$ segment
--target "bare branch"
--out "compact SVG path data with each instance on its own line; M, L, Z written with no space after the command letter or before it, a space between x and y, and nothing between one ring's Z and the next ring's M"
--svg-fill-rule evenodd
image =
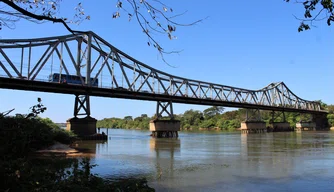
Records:
M76 32L72 30L63 19L57 18L52 18L47 16L41 15L37 15L26 10L18 6L14 3L12 1L6 0L0 0L0 2L2 2L9 6L15 10L21 13L26 16L33 18L40 21L44 20L51 21L55 23L62 23L65 27L66 29L72 33Z
M176 26L180 26L182 27L187 26L191 26L203 21L204 19L197 20L193 22L189 23L180 23L175 21L174 19L183 15L188 12L186 11L180 14L173 14L173 9L165 4L160 0L124 0L125 4L130 6L132 8L125 8L122 0L118 0L117 3L118 11L113 14L113 18L120 18L120 9L129 15L129 21L133 15L140 27L148 38L148 42L146 43L150 46L153 45L153 47L157 49L162 58L162 60L166 63L165 59L163 57L164 54L180 53L180 51L166 51L157 40L154 35L154 32L161 34L166 34L170 40L178 38L173 35L176 30ZM126 10L131 10L134 12L129 12Z

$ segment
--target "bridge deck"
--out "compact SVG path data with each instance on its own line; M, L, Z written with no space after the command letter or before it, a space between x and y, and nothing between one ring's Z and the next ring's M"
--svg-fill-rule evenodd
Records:
M175 103L195 104L202 105L219 106L241 108L282 111L289 112L314 113L328 113L325 111L316 111L300 109L292 108L277 107L244 103L220 101L221 100L203 99L195 98L179 96L174 96L163 94L154 94L146 92L136 92L106 88L88 87L80 85L55 83L36 81L25 80L17 79L13 79L0 77L0 88L34 91L49 92L53 93L72 94L96 96L105 97L115 98L134 99L138 100L159 101L171 101Z

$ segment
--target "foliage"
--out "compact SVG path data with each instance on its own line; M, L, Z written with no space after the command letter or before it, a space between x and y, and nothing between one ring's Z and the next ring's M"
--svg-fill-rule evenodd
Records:
M298 32L299 32L310 29L310 25L313 26L313 22L316 21L325 20L329 27L334 20L334 4L332 0L306 0L298 1L296 0L296 3L301 4L303 7L305 11L304 12L303 19L295 17L302 22L298 28ZM286 2L290 2L290 0L285 0Z
M35 106L30 107L31 112L25 117L27 118L34 118L38 116L40 114L47 110L47 109L42 103L42 102L41 98L38 98L37 100L38 104L34 105Z
M203 114L202 112L197 110L191 110L193 109L185 111L183 115L182 114L180 119L181 121L181 126L185 129L193 128L198 129L200 126L201 121L204 120Z
M200 127L203 128L214 128L215 126L215 121L212 119L205 119L205 120L201 122Z
M1 191L39 191L56 192L60 191L64 192L97 191L105 192L122 191L137 191L150 192L155 190L147 185L146 179L132 179L116 181L111 182L111 181L102 178L97 175L91 173L91 169L95 166L90 163L90 159L86 158L76 159L55 157L53 158L34 158L30 159L26 158L18 159L10 161L1 161L2 174L3 172L6 177L2 177L0 188Z
M331 127L334 127L334 105L328 105L327 104L326 109L328 112L327 119L328 117L328 122Z
M63 143L70 143L75 135L72 133L62 129L49 118L41 118L36 115L43 112L47 109L41 103L41 99L37 98L39 103L31 108L33 114L27 116L18 114L14 117L2 116L0 119L0 151L1 155L0 160L0 171L2 175L0 186L0 191L43 191L47 192L70 191L135 191L145 191L149 192L155 190L147 186L147 181L143 179L136 180L132 179L127 182L111 182L91 173L92 168L95 166L90 163L90 159L86 158L80 159L71 159L55 157L51 158L34 158L30 153L39 149L43 149L51 145L56 141Z
M138 128L143 129L149 129L149 123L153 118L154 117L150 118L146 115L148 114L142 114L142 115L133 119L132 116L127 116L122 119L120 118L106 118L98 121L97 123L97 127L110 128L119 128L134 129Z
M39 118L28 119L22 116L18 115L17 117L8 117L0 118L0 127L1 153L5 157L15 154L19 155L21 157L35 150L40 149L47 147L51 145L56 141L63 143L69 143L73 140L74 134L60 128L49 119L45 119Z
M236 119L228 120L224 120L220 119L217 123L217 126L222 130L232 131L235 130L235 129L240 127L240 123L241 123L240 121Z
M22 114L15 117L4 117L0 119L0 136L1 144L0 170L2 177L0 187L0 191L46 191L50 192L67 191L155 191L149 187L148 188L146 179L132 179L127 182L122 181L118 182L111 182L91 173L91 170L95 165L90 164L90 159L72 159L55 157L49 158L35 158L29 154L32 152L47 147L57 141L62 143L71 141L72 134L60 128L48 118L26 118Z
M246 115L246 109L241 109L230 111L223 112L224 108L222 107L209 107L202 112L200 111L191 109L184 112L183 114L175 115L175 119L181 120L181 129L188 130L197 130L200 128L218 128L224 131L231 131L240 128L241 121L245 121ZM155 118L153 115L150 119L145 113L139 117L132 118L132 116L127 116L122 119L120 118L106 118L98 121L97 124L98 127L111 128L142 129L149 129L149 121ZM304 114L289 112L285 112L285 121L289 123L291 127L295 127L296 123L302 121L310 121L312 117L308 114ZM330 125L334 126L334 105L328 105L322 102L322 108L330 113L327 117ZM269 126L272 120L273 115L271 111L261 111L261 119ZM274 113L274 122L284 122L284 116L280 113ZM167 118L166 116L161 119Z
M224 110L224 108L220 106L214 106L209 108L208 108L203 111L204 117L207 119L209 119L217 115L221 114Z

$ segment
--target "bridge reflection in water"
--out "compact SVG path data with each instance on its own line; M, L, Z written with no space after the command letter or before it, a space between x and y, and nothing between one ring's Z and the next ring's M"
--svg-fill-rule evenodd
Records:
M174 156L180 156L180 146L181 144L179 139L175 138L162 138L164 139L151 138L150 141L150 149L155 152L157 178L160 179L162 175L170 177L174 177L174 168L175 170L174 163Z

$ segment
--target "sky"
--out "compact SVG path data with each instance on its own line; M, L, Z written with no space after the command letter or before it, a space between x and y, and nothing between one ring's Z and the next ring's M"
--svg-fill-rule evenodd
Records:
M178 38L170 41L166 35L158 35L154 36L163 46L165 50L183 50L177 54L164 55L170 66L164 63L155 49L147 45L147 38L134 20L129 22L126 13L121 12L121 17L117 19L112 19L112 15L116 10L116 0L93 1L82 0L86 15L90 15L91 20L83 22L79 25L70 25L74 30L93 31L119 49L140 61L165 72L182 77L249 89L260 89L273 82L283 82L298 96L307 100L321 100L328 104L334 104L334 92L333 85L334 59L333 55L334 49L333 27L328 27L324 21L316 22L312 30L298 33L297 29L300 22L292 15L303 16L303 9L300 5L279 0L229 1L196 1L174 0L164 1L177 13L188 12L182 16L175 19L181 23L189 23L199 19L205 18L202 22L186 27L177 27L175 34ZM37 97L42 98L44 105L49 109L40 116L50 118L56 122L64 122L73 116L74 100L74 95L0 89L0 112L15 108L14 113L29 113L29 107L37 103ZM91 97L91 113L93 117L100 119L112 117L137 116L144 114L151 116L155 113L156 102L96 97ZM69 34L61 24L46 23L38 24L20 20L14 29L3 28L0 32L0 38L5 39L18 38L25 39ZM189 109L204 110L209 106L179 104L173 104L174 114L180 114ZM60 15L72 15L77 1L63 1L59 11Z

